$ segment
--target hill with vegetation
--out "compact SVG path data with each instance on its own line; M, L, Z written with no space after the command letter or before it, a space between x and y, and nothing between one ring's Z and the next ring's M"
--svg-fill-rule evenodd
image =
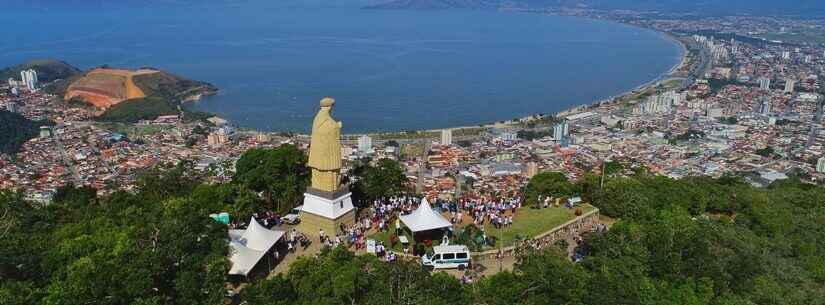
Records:
M40 127L44 125L53 125L47 122L32 121L16 113L9 112L4 110L0 110L0 153L12 154L17 153L25 142L38 136Z
M106 67L101 67L89 71L59 87L55 86L53 93L62 95L64 100L78 102L84 102L100 109L102 114L97 119L106 121L129 122L145 119L152 119L160 115L177 114L181 104L186 101L200 98L201 96L213 94L218 91L216 87L208 83L186 79L163 71L151 68L143 68L136 70L115 69Z
M56 80L67 79L82 73L79 69L62 61L47 59L42 60L34 60L16 66L10 67L0 70L0 81L5 81L9 78L13 78L16 80L20 80L20 72L24 70L32 69L37 72L38 80L43 83L55 81Z
M104 113L97 117L97 120L109 122L125 122L123 123L137 122L141 120L150 120L165 115L174 115L179 113L178 109L162 98L154 97L146 97L127 100L117 104L107 109Z
M639 171L627 177L615 176L626 171L618 163L607 172L603 185L599 176L589 174L577 181L569 181L559 173L542 173L531 180L525 191L528 203L544 192L563 197L578 194L617 221L608 231L587 235L577 251L585 255L580 263L571 262L561 244L540 250L518 251L515 268L465 284L447 273L429 273L415 262L385 263L370 255L357 256L343 247L324 251L319 256L299 257L285 274L256 279L241 292L240 300L250 305L293 304L559 304L603 305L670 304L746 305L751 304L822 304L825 299L825 188L801 183L796 178L759 189L736 177L711 178L697 177L675 180ZM263 209L273 209L301 192L292 182L307 183L307 170L295 171L307 158L295 146L287 145L275 149L257 150L242 157L235 180L221 184L204 183L188 163L155 169L139 177L135 191L98 196L93 189L66 187L58 191L51 205L40 206L24 201L19 194L0 192L0 299L8 305L141 304L220 304L224 297L229 265L227 258L227 227L206 217L211 213L226 211L239 220Z

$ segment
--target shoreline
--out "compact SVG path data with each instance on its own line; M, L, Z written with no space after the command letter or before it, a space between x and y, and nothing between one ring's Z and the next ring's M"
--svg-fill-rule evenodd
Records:
M521 122L548 115L568 114L573 114L581 111L589 107L597 107L602 104L614 101L623 97L629 96L641 91L654 87L667 80L674 79L673 74L686 64L688 63L688 56L690 53L687 46L672 33L661 31L654 29L607 19L601 19L582 16L567 16L577 18L614 23L619 25L632 27L642 30L652 31L661 36L666 40L678 46L680 50L680 60L669 69L652 80L643 83L625 91L605 98L588 101L553 112L544 113L538 112L531 114L521 116L517 119L512 119L501 121L485 122L481 122L471 125L461 125L449 127L425 129L427 128L408 130L420 133L426 133L439 132L445 130L461 130L481 128L510 127ZM347 133L343 133L342 136L350 137L367 135L372 136L399 134L407 133L408 131L397 130L399 131L382 131ZM279 131L275 130L267 131L254 128L241 127L236 125L237 129L249 132L268 133L288 133L300 136L309 136L304 132L297 132L281 130ZM566 16L563 15L541 12L535 12L525 11L529 13L536 13L557 16ZM213 113L215 117L223 118L219 114Z
M618 21L575 16L577 18L611 22L644 30L654 31L676 45L680 48L680 61L665 72L654 79L639 85L626 91L606 98L592 101L563 109L550 113L536 113L520 117L518 120L506 120L503 124L499 122L494 122L480 123L476 125L467 125L433 129L416 129L412 131L427 133L428 132L439 132L445 130L457 130L481 128L508 127L523 121L546 115L555 115L563 113L569 114L573 114L588 107L597 107L604 103L610 102L623 97L632 95L637 92L645 90L655 86L667 80L675 78L672 75L688 62L689 51L687 46L672 33L660 31L635 25L624 23ZM397 134L402 133L405 131L390 131L386 132L350 133L342 134L342 136L380 135ZM302 135L304 133L295 133Z

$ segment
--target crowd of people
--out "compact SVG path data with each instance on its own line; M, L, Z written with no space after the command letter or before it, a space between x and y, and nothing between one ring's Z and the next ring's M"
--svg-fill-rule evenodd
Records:
M453 224L461 223L465 214L471 218L474 225L481 227L486 224L490 225L496 228L508 227L512 225L519 208L522 206L522 199L518 196L500 199L474 198L463 198L456 203L450 202L439 202L442 209L450 212L450 219Z
M262 212L254 213L252 216L258 223L265 227L269 229L284 224L279 213L271 211L264 211ZM245 229L250 224L242 219L236 219L228 224L230 229Z
M457 201L450 201L438 199L434 201L433 208L437 211L450 214L448 218L453 224L462 224L465 217L469 217L474 225L481 227L486 224L498 228L511 226L518 211L522 206L522 199L519 195L503 199L471 198L463 198ZM398 196L374 201L366 215L362 220L365 227L374 228L382 232L393 229L399 230L400 225L397 219L397 215L405 215L413 212L421 202L421 198L412 196Z

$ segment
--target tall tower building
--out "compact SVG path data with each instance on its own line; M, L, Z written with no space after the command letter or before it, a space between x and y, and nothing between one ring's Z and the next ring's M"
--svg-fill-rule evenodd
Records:
M825 173L825 157L822 157L818 159L816 170L820 173Z
M759 80L760 89L765 90L770 90L771 80L765 77L760 77Z
M770 97L766 96L762 97L759 108L759 113L765 115L770 114L771 110L771 101Z
M441 142L440 142L442 146L451 146L452 144L452 130L450 129L443 129L441 133Z
M561 142L565 140L569 134L569 125L567 121L566 120L562 122L557 124L553 127L553 138L557 141Z
M787 79L785 83L785 87L784 92L787 93L793 93L795 88L796 81L791 79Z
M359 151L364 153L369 152L372 148L372 138L367 135L364 135L358 138L358 149Z
M21 71L21 80L24 85L31 91L34 91L38 82L37 72L36 71L32 69L28 69L28 70Z
M528 162L524 172L524 176L527 178L531 178L538 174L539 169L537 163L533 161L529 162Z
M6 107L7 111L13 113L17 113L19 109L18 110L18 105L14 102L13 101L9 101L8 103L7 101Z

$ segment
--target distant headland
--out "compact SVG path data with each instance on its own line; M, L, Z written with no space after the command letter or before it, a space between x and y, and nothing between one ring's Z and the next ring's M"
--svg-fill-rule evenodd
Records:
M159 69L144 67L133 70L102 66L91 69L85 72L65 62L56 60L35 60L0 71L2 79L16 75L23 69L36 69L41 80L46 83L45 92L62 97L64 101L86 107L93 107L98 119L102 121L133 122L144 119L151 119L163 115L178 114L181 110L180 105L187 101L196 100L203 96L215 94L219 88L207 82L190 80Z

